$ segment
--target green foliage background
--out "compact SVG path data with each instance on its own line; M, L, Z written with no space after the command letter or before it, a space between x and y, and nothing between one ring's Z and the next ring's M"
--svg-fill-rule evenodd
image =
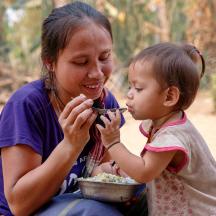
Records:
M202 88L211 88L216 105L216 93L215 82L212 77L215 76L215 61L211 60L215 58L216 48L216 40L214 36L216 27L216 2L213 0L127 0L84 0L88 3L100 10L108 17L112 24L114 39L114 44L115 60L117 67L113 74L116 78L111 79L115 86L121 89L126 86L127 80L126 66L129 59L136 53L143 48L155 43L162 41L167 41L178 42L187 41L196 45L201 49L207 61L207 73L206 77L202 82ZM47 16L54 6L55 0L2 0L0 3L0 62L8 65L16 76L22 77L26 77L30 80L40 76L41 67L40 56L40 46L41 24L43 19ZM8 9L11 9L15 12L21 11L22 15L19 20L11 25L7 16ZM73 1L64 1L68 3Z

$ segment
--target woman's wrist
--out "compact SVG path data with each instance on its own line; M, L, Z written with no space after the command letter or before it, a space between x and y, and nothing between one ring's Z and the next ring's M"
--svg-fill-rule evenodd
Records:
M82 151L84 147L83 145L75 145L67 139L64 138L60 143L63 147L63 148L68 149L66 150L73 153L77 153L80 154Z
M72 144L68 142L66 141L68 140L63 139L56 148L56 151L58 148L58 151L63 153L64 157L64 159L69 158L69 160L76 161L82 151L82 148L78 148Z

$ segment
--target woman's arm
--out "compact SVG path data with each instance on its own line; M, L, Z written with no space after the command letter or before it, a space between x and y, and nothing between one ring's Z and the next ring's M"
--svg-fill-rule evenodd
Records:
M3 148L1 152L2 156L2 160L4 183L4 190L7 201L11 210L14 215L28 215L37 209L47 201L57 192L65 177L70 170L72 166L79 154L79 152L73 150L73 149L65 147L64 143L60 143L45 162L41 165L41 156L35 153L30 147L23 145L18 145L11 147Z
M79 97L67 104L64 110L59 117L59 121L62 127L64 134L64 138L53 151L43 164L42 161L41 156L36 153L29 147L21 144L11 147L2 148L1 155L2 153L2 159L4 183L4 191L10 208L14 215L28 215L32 213L40 207L56 193L60 187L65 177L68 173L86 144L90 138L89 129L96 117L91 108L93 102Z

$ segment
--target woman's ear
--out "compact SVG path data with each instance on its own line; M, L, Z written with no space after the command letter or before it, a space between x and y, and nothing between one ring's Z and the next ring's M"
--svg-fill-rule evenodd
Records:
M53 71L53 66L50 60L47 59L43 61L43 62L45 66L48 71Z
M175 86L171 86L165 90L166 92L166 97L164 102L164 106L165 106L169 107L174 106L178 103L180 95L180 93L179 89Z

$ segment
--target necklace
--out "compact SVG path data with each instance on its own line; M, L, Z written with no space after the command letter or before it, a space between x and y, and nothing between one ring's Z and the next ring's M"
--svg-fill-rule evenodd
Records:
M62 101L58 95L55 90L52 90L52 96L53 94L56 109L54 108L58 117L59 117L65 106L65 105Z

